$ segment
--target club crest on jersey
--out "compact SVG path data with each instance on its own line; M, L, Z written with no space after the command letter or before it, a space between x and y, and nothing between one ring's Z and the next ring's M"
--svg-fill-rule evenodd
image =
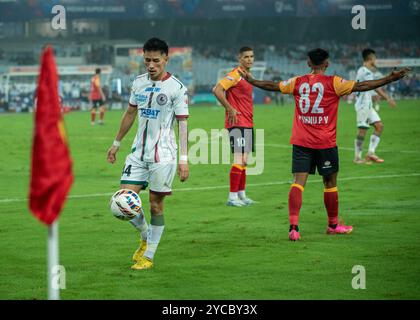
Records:
M158 115L160 112L160 110L148 108L141 108L141 117L143 117L149 119L157 119Z
M167 103L168 99L168 97L164 94L162 93L158 95L156 99L157 103L160 105L165 105Z

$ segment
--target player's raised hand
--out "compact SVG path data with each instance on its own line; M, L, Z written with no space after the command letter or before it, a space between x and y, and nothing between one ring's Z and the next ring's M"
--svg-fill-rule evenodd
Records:
M401 79L405 77L411 70L410 68L405 68L398 70L395 67L394 70L389 74L389 78L393 81L396 81Z
M388 101L388 103L391 108L395 108L396 107L396 103L394 99L390 98Z
M183 182L187 180L189 176L189 170L188 163L180 160L179 164L178 165L178 174L181 182Z
M254 80L253 79L253 78L250 72L248 72L248 71L241 68L238 68L238 71L242 78L243 78L248 81Z
M116 160L116 153L118 152L119 148L120 147L112 146L111 146L108 151L107 154L107 161L110 163L114 163Z

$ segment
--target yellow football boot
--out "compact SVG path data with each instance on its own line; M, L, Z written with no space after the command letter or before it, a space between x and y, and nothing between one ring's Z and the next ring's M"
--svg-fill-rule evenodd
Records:
M131 265L131 269L136 270L140 270L149 269L153 267L153 261L152 261L145 257L141 257L132 267Z
M135 252L132 258L134 262L135 261L136 262L140 260L146 250L147 246L147 241L145 240L140 240L140 245L138 249Z

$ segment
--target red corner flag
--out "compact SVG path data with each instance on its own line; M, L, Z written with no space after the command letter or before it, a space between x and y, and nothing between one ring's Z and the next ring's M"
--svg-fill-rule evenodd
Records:
M32 164L29 203L30 209L37 218L48 225L52 224L59 215L73 181L72 164L68 147L64 125L59 102L58 89L58 77L52 47L47 47L42 54L41 67L37 91L37 100L35 114L34 133L32 151Z

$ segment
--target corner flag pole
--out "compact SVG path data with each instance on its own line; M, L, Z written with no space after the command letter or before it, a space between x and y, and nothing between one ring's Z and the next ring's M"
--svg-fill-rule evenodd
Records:
M48 271L48 300L60 300L59 282L57 278L59 275L59 265L58 234L58 222L56 219L52 224L48 226Z
M34 114L34 125L31 168L31 178L29 192L29 209L35 217L48 226L47 255L47 262L48 300L60 300L60 288L65 289L65 268L59 265L58 242L58 224L57 220L63 207L74 179L72 168L72 161L67 141L67 137L60 105L58 91L58 76L52 47L46 47L42 54L40 72L36 94L36 108Z

